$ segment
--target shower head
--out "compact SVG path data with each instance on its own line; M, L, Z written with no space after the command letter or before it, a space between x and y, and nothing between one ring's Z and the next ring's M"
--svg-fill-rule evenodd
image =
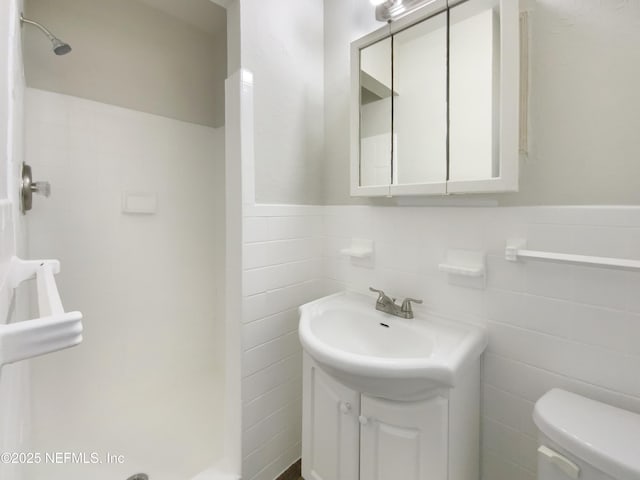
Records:
M39 29L48 37L52 44L53 50L55 54L60 56L69 53L72 49L70 45L64 42L55 36L47 29L42 25L37 22L27 19L21 13L20 19L23 24L28 24L33 25Z
M64 55L71 52L72 50L71 46L68 44L55 37L52 39L53 49L54 53L59 56Z

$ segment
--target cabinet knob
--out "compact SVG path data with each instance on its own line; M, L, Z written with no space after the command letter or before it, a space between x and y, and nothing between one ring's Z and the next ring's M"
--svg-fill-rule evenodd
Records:
M352 407L350 403L348 402L341 402L340 406L340 410L343 414L347 414L351 412Z
M361 415L360 415L358 419L360 424L363 425L367 425L369 422L370 421L368 417Z

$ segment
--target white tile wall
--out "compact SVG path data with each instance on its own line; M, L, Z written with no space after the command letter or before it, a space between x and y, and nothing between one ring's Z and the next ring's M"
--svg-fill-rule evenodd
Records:
M370 284L398 297L409 296L425 299L424 311L488 326L491 341L484 359L483 399L483 480L533 480L536 468L536 430L531 418L534 402L550 388L560 387L640 413L640 303L638 293L640 274L554 264L510 263L503 259L507 237L527 237L529 248L640 259L640 207L535 207L507 208L385 207L349 206L305 207L245 206L245 248L243 337L245 377L243 381L244 461L246 479L272 479L299 456L300 349L296 341L297 305L312 298L345 288L366 293ZM488 253L488 277L485 291L449 285L446 275L436 270L447 248L479 249ZM355 264L337 253L355 237L375 240L375 256L372 264Z
M84 341L79 347L32 361L34 445L43 451L53 445L60 449L78 440L71 420L89 425L82 428L82 440L107 450L110 428L131 416L126 428L134 442L118 441L122 454L133 460L138 447L150 439L139 440L146 425L139 412L149 412L149 419L162 418L162 425L174 435L165 444L189 450L189 458L175 468L185 468L185 477L213 464L222 453L223 392L225 331L222 308L224 296L224 131L42 90L28 89L26 100L26 160L32 165L35 179L51 181L51 198L34 197L34 207L28 216L30 255L35 258L58 258L62 268L57 280L65 307L84 312ZM158 207L154 215L122 214L121 205L122 191L157 193ZM162 468L161 440L153 444L155 455L138 457L149 469ZM139 407L130 401L121 409L119 399L161 398L152 409ZM174 426L179 422L186 426L190 420L203 428L184 437ZM209 410L196 417L204 397L199 388L213 393L206 399ZM162 407L189 413L163 418ZM192 402L177 392L193 393L196 400ZM45 471L51 479L64 473ZM58 412L75 412L73 418Z
M534 479L536 466L536 432L531 417L534 402L551 387L562 387L640 413L640 318L638 314L637 288L640 283L640 274L636 273L539 263L514 264L504 261L505 240L509 237L525 237L531 249L634 258L639 258L640 208L625 207L455 208L354 207L326 207L325 253L326 275L335 282L333 288L349 288L365 293L369 283L399 297L416 296L425 300L424 310L442 315L487 325L490 333L490 344L485 358L483 390L483 472L485 480ZM435 267L448 247L485 250L488 255L488 286L483 292L448 284L446 275L438 272ZM375 267L362 269L336 253L353 236L370 238L376 241Z
M323 207L275 206L245 206L243 232L243 316L242 320L243 358L242 364L243 386L243 478L250 480L272 480L300 457L301 415L301 349L297 334L298 306L322 295L323 219Z
M35 179L51 181L51 198L34 197L34 209L28 214L30 254L38 258L59 258L63 267L58 282L65 293L64 303L85 313L85 343L68 356L67 362L77 362L80 357L87 370L73 368L74 374L92 377L97 369L108 386L123 387L122 381L134 384L141 378L161 382L214 364L221 372L224 361L221 348L211 348L219 341L221 346L224 329L219 308L223 297L224 230L217 227L224 216L223 131L78 98L35 89L27 89L26 159L32 166ZM155 193L158 199L157 211L152 215L131 215L121 213L121 198L124 191ZM63 355L42 365L36 362L36 373L62 361ZM113 360L105 364L106 359L89 351L96 348ZM154 342L147 342L149 329L154 330ZM190 328L184 327L187 318Z

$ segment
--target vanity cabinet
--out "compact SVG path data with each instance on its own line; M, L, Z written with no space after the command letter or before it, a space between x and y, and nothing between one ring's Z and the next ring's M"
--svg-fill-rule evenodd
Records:
M302 473L305 480L475 480L479 477L479 364L470 366L454 389L436 388L417 401L400 401L378 398L364 394L346 386L326 371L305 352L303 358L303 416Z
M521 137L520 46L520 9L518 0L435 0L351 44L351 196L443 195L469 193L517 191Z
M400 479L407 480L447 480L447 458L448 400L437 394L433 397L419 402L399 402L373 398L363 395L361 399L360 460L360 479L394 480Z
M360 395L335 380L322 370L305 354L303 387L304 391L303 416L303 477L307 480L359 480L360 428L359 420L360 412Z

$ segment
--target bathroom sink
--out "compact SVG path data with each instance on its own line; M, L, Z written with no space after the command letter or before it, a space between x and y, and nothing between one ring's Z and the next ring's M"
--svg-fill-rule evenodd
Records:
M395 400L418 400L435 388L453 388L466 366L478 361L487 344L487 333L480 328L431 316L416 315L414 319L403 319L375 310L375 299L361 294L342 292L300 306L299 336L305 352L313 358L323 370L351 388L370 395Z

